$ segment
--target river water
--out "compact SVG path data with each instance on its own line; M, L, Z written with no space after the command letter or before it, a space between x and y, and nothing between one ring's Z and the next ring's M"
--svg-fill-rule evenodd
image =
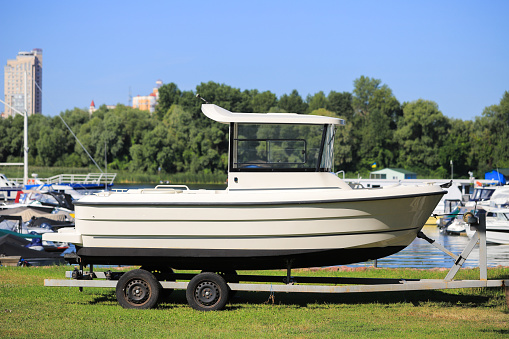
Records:
M450 268L454 263L454 259L438 249L424 240L416 238L407 248L393 255L384 258L378 259L376 263L377 267L383 267L394 268L398 267L405 268L419 268L423 269L436 268ZM440 233L437 227L433 226L424 226L423 233L440 244L453 253L457 255L461 254L470 240L466 235L448 235ZM500 266L509 266L509 245L496 245L488 244L487 249L488 267ZM462 267L477 267L479 264L479 249L477 245L469 255ZM225 189L227 185L189 185L190 189ZM115 185L114 189L143 188L154 187L154 185ZM375 261L366 262L349 265L353 267L366 266L374 266Z
M377 267L386 267L393 268L398 267L427 269L430 268L450 268L454 263L454 259L422 239L416 238L407 248L393 255L383 258L377 260ZM440 233L437 227L433 226L424 226L423 233L440 244L453 253L457 255L461 254L470 240L466 235L447 235ZM500 266L509 266L509 245L502 245L488 244L487 249L487 261L489 267ZM479 264L479 248L477 244L469 255L462 267L477 267ZM374 266L374 261L350 265L348 266Z

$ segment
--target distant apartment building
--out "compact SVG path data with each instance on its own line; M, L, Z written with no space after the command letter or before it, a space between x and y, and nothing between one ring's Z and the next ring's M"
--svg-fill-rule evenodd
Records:
M141 110L150 111L148 112L153 113L155 110L155 105L156 105L159 98L159 89L162 85L163 84L161 80L157 80L159 81L156 81L156 86L157 87L153 88L153 92L146 96L140 96L140 95L133 97L132 102L132 106L133 108L137 108Z
M26 108L28 115L41 114L42 112L42 49L34 49L29 52L19 52L15 60L7 60L7 64L4 68L4 92L6 105L3 117L13 116L17 113L11 108L21 112L25 112L25 94L26 96ZM25 73L27 85L25 85Z

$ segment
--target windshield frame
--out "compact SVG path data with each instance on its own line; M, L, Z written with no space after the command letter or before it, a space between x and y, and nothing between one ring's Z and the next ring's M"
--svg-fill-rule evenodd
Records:
M250 123L230 123L229 144L229 172L331 172L333 164L333 151L335 131L335 125L329 124L282 124ZM287 162L281 161L277 162L269 161L271 157L270 153L266 155L266 161L260 161L261 167L254 161L240 162L240 158L239 151L244 150L238 146L242 142L264 142L268 145L275 142L282 143L287 142L302 143L303 162ZM317 153L310 158L310 153L309 140L305 140L305 136L295 135L288 137L282 138L275 136L268 136L264 138L255 137L251 138L239 138L239 126L246 125L271 125L275 127L280 126L294 126L298 127L307 126L321 127L320 143ZM312 160L312 165L298 167ZM285 167L281 167L281 165L295 165L295 168Z

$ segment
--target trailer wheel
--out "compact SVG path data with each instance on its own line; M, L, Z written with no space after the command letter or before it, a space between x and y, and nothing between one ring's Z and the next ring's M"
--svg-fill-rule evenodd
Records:
M221 271L215 272L216 273L222 277L227 283L239 283L238 273L234 270L225 270ZM230 300L236 295L237 291L235 290L231 290L231 288L227 285L229 293L228 296L229 300ZM210 273L211 271L202 270L201 273Z
M149 266L143 266L139 269L145 270L153 274L155 278L159 281L169 281L174 282L175 280L174 272L172 268L168 267L162 267L164 268ZM174 290L175 289L161 288L160 295L161 299L166 299L171 295Z
M116 294L117 300L122 307L130 309L146 309L153 308L156 304L158 300L161 288L161 286L153 274L147 271L139 269L136 269L123 274L119 280L116 287Z
M204 273L201 273L195 276L189 283L186 292L186 298L189 304L193 309L203 311L210 311L223 309L228 299L229 289L224 279L220 275L213 273L208 272Z

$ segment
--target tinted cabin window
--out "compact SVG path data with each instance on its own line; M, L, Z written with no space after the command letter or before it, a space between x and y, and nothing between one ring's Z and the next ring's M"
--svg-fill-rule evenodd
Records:
M324 125L273 124L232 124L233 136L231 143L232 152L230 168L234 171L321 171L330 170L332 164L333 130L332 126Z

